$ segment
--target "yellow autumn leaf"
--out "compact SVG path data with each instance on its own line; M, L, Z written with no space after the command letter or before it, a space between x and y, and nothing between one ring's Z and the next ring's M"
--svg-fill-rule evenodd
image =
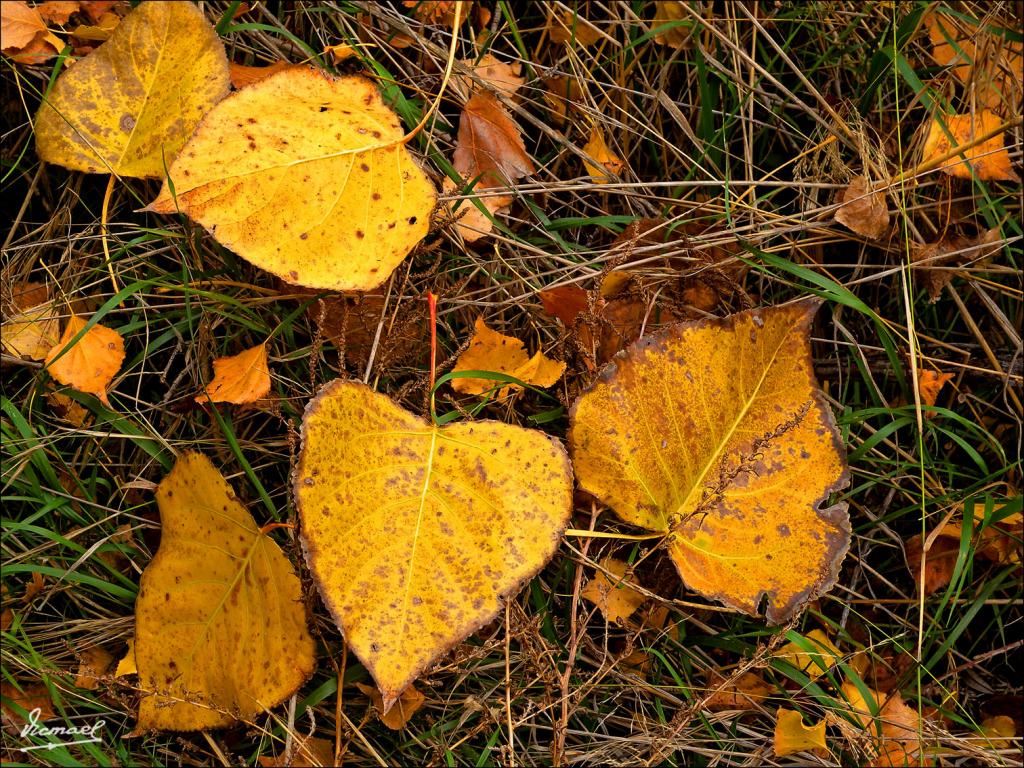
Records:
M380 715L385 726L392 730L402 730L411 718L425 703L425 697L414 685L410 685L404 690L395 704L385 712L382 695L376 686L357 683L357 686L362 693L371 699L374 707Z
M531 357L527 354L523 342L513 337L504 335L490 329L479 316L475 323L475 332L469 346L456 362L452 372L467 371L490 371L506 374L533 386L548 387L558 381L565 369L565 363L549 359L539 351ZM464 394L482 395L499 386L498 397L503 397L514 391L523 389L518 383L501 386L501 382L486 379L470 378L456 378L451 381L453 389Z
M1003 714L983 719L981 726L981 733L989 739L986 746L991 745L991 749L1008 749L1012 747L1012 741L1016 736L1016 725L1014 719Z
M626 522L671 536L668 553L688 587L739 611L754 615L767 596L766 618L772 623L782 622L834 584L851 536L845 502L827 506L830 494L850 482L842 442L828 406L815 381L808 335L818 302L803 302L794 305L746 311L727 318L680 324L641 339L616 358L572 407L569 441L579 485L608 505Z
M275 542L259 528L211 461L203 454L192 452L181 455L172 471L161 481L156 494L161 516L162 536L157 554L142 575L136 607L135 657L143 696L139 704L138 729L189 731L229 725L240 719L249 719L287 698L313 673L314 643L307 629L301 585L290 562Z
M602 571L598 571L581 592L581 596L598 606L606 621L613 623L628 619L648 598L629 585L635 581L628 573L628 565L624 562L609 556L602 559L600 565L615 576L614 580Z
M109 407L107 389L120 368L124 358L124 348L123 339L117 331L97 323L80 338L72 343L75 338L87 325L87 321L73 314L69 319L59 343L50 350L45 361L45 368L55 380L81 392L97 396L101 402Z
M129 675L138 674L135 652L135 638L131 637L127 639L127 650L124 655L118 662L114 672L114 677L125 677Z
M404 134L397 116L386 106L373 82L358 76L335 78L308 67L291 67L244 88L221 102L206 116L169 171L170 177L148 210L160 213L183 212L208 229L221 244L288 283L333 290L367 290L382 284L428 230L436 193L432 184L401 140Z
M0 325L0 344L8 354L35 360L44 360L58 339L60 330L56 310L49 298L49 293L46 285L35 283L22 283L12 288L12 315Z
M843 658L842 652L831 640L823 630L815 629L810 632L803 638L803 642L790 642L781 647L774 655L775 658L783 659L807 674L813 680L819 678Z
M35 125L37 149L40 159L78 171L111 173L132 177L161 177L205 113L229 92L229 70L223 43L195 3L153 0L141 4L123 19L108 40L61 76L39 110Z
M925 141L921 165L938 161L956 148L967 145L995 130L1002 124L1001 118L989 110L980 110L976 114L954 115L937 115L932 121ZM999 133L991 138L961 152L966 161L956 155L943 162L939 170L956 178L973 179L972 170L982 180L1021 181L1011 166L1011 159L1004 145L1003 133Z
M810 751L821 757L826 757L828 753L825 739L826 721L822 720L812 726L805 725L799 712L779 707L777 711L777 719L774 734L774 751L777 758L806 751Z
M205 392L195 397L195 402L224 402L236 404L252 403L268 395L271 388L271 381L266 343L262 343L235 355L218 358L213 361L214 378L207 386Z
M583 149L589 155L599 162L601 166L596 166L585 160L584 165L587 173L595 183L602 184L612 181L611 176L620 174L625 164L607 145L603 133L599 127L595 126L592 130L590 138Z
M382 694L385 713L403 692L438 657L493 618L507 600L554 555L572 508L572 471L562 445L542 433L488 420L435 427L362 384L338 380L328 385L308 404L302 428L302 446L293 482L306 559L323 598L351 648L372 675Z

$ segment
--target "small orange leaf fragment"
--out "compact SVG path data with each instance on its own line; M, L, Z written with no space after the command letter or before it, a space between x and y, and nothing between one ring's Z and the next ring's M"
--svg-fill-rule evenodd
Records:
M78 12L80 3L76 0L48 0L34 7L44 20L57 24L62 24L66 23L72 14Z
M581 15L572 11L552 12L549 18L549 35L552 42L566 44L575 42L585 47L589 47L604 38L599 29Z
M356 52L352 46L346 43L337 43L339 44L325 46L323 53L330 56L334 64L338 64L354 56Z
M251 403L268 395L271 387L271 381L266 343L265 342L233 356L222 357L214 360L214 379L208 384L206 392L195 396L196 403L213 402L224 402L236 404Z
M97 396L101 402L109 407L107 389L120 368L124 358L123 338L117 331L99 324L94 325L72 346L71 342L86 325L87 321L74 314L69 319L59 343L50 350L45 361L45 367L54 379L81 392Z
M106 674L114 662L113 656L101 646L90 646L79 652L79 666L74 684L78 687L87 690L96 690L99 686L101 677Z
M749 710L757 708L768 697L772 694L772 689L762 677L754 672L746 672L734 679L727 679L712 670L708 676L707 687L711 693L705 700L705 707L712 711L735 710Z
M955 148L966 145L998 128L1002 123L1001 118L987 108L974 114L956 115L937 115L932 121L925 142L922 157L923 165L946 155ZM956 178L969 179L973 178L972 170L982 180L1021 182L1011 166L1011 160L1005 146L1002 132L962 152L967 161L955 156L945 161L939 170Z
M601 164L596 166L585 160L584 165L587 173L595 183L604 184L612 180L611 176L618 175L624 167L624 161L615 154L608 146L605 140L603 132L599 127L595 126L592 130L590 138L583 150Z
M269 65L263 66L249 66L230 62L229 67L231 85L237 90L260 81L276 73L293 65L285 61L277 61Z
M402 730L418 709L422 707L425 701L425 696L412 685L405 689L394 704L385 713L382 694L376 686L357 683L357 686L362 693L371 699L373 705L385 726L392 730Z
M691 20L687 21L688 16L684 3L679 0L660 0L654 4L656 8L655 16L650 25L655 29L669 24L673 24L656 35L654 39L656 43L674 48L684 47L689 41L695 22Z
M857 233L872 239L879 239L889 232L890 218L885 193L881 191L871 192L870 184L866 176L858 175L843 192L840 208L835 212L835 220Z
M779 707L777 711L777 720L774 733L774 751L777 757L781 757L802 752L809 751L822 757L826 757L828 752L825 740L826 721L824 719L811 726L805 725L799 712Z
M314 766L318 768L330 768L336 765L333 741L316 737L298 738L291 751L289 760L287 750L276 756L258 756L258 762L261 768L289 768L301 766Z
M929 369L924 369L919 372L918 381L918 387L922 404L926 406L935 406L938 396L945 383L953 379L955 375L951 373L944 373ZM930 413L926 416L931 416L935 414Z
M539 351L529 358L522 342L514 337L504 335L490 329L479 316L475 324L475 331L469 347L459 358L452 372L473 370L490 371L507 374L528 384L540 387L550 387L560 378L566 367L565 363L548 358ZM498 397L506 397L509 393L523 389L520 385L512 383L501 386L501 382L474 378L456 378L451 381L454 390L464 394L482 395L499 386Z
M20 688L4 679L0 684L0 696L29 713L32 722L44 722L58 717L53 705L49 690L45 684L24 684ZM20 726L29 721L13 707L4 702L0 707L4 727ZM38 713L33 712L38 709Z
M609 556L600 560L600 566L617 577L613 579L602 571L598 571L593 578L589 580L580 594L585 599L597 605L607 622L615 623L627 620L648 599L629 585L635 582L633 578L627 575L630 567L624 562Z
M127 650L124 656L118 662L114 673L115 677L123 677L139 673L136 665L136 658L134 645L135 641L134 637L127 638Z

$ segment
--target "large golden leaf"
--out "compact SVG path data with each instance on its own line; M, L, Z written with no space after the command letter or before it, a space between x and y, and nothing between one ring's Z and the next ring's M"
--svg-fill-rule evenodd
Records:
M155 0L143 3L120 22L108 41L61 76L38 112L35 128L39 158L78 171L111 173L132 177L161 177L205 113L229 92L229 68L223 44L196 4Z
M143 574L136 609L135 657L141 689L149 694L140 701L138 728L186 731L230 725L237 719L248 719L273 706L294 692L314 671L314 645L307 628L300 583L287 557L273 540L262 533L222 476L205 455L195 452L183 454L156 490L162 525L160 549Z
M849 483L844 451L831 414L814 378L807 334L818 303L806 302L791 306L753 310L719 320L684 323L642 339L617 356L573 407L569 440L579 484L611 507L626 522L670 535L669 554L689 588L753 616L767 595L766 617L774 624L792 616L803 603L831 588L849 544L850 531L845 502L824 508L829 494Z
M148 210L167 214L179 210L206 227L217 240L256 265L293 284L333 290L366 290L380 285L427 232L435 197L434 187L401 140L404 134L398 118L384 103L373 82L355 75L337 79L307 67L293 66L232 94L207 115L170 170L170 178Z
M306 558L325 602L343 630L348 644L378 682L386 710L429 664L496 615L503 600L539 571L555 551L571 511L572 472L562 445L542 433L489 420L435 427L360 383L338 381L326 386L307 408L302 430L303 443L294 482Z

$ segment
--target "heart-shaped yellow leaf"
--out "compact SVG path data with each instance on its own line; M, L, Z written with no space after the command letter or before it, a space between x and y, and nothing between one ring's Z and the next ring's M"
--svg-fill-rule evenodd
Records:
M542 433L489 420L435 427L360 383L338 381L326 386L308 405L302 429L302 446L294 482L306 559L323 597L354 652L372 674L382 694L385 712L429 664L496 615L503 601L540 570L555 551L571 511L572 472L562 445Z
M240 719L249 719L292 694L314 670L314 644L308 632L300 583L290 562L275 542L261 530L206 455L194 452L183 454L156 490L163 533L158 551L142 577L136 607L135 660L144 696L139 704L138 728L189 731L229 725Z
M386 106L373 83L359 75L337 79L308 67L290 67L232 94L209 113L170 169L170 178L148 210L161 213L183 212L207 228L220 243L289 283L332 290L368 290L381 284L426 234L436 195L432 184L401 141L404 134L397 116Z
M235 355L218 358L213 361L214 377L207 387L205 392L195 397L196 402L224 402L238 404L252 403L268 395L271 387L271 381L266 343L265 342Z
M223 44L195 3L154 0L142 3L119 23L109 40L61 76L39 110L35 128L39 158L77 171L110 173L132 177L161 177L203 115L229 92L229 68Z
M809 331L817 302L743 312L724 319L680 324L640 340L615 358L572 409L569 441L580 486L606 503L626 522L671 536L669 554L687 586L744 613L755 615L767 595L766 616L772 624L786 620L806 602L832 587L849 544L850 530L845 502L824 508L830 494L849 483L844 450L831 413L815 382L809 345Z

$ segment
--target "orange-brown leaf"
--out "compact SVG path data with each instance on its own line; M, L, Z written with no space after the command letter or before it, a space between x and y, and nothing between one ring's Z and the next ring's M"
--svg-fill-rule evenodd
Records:
M22 0L11 0L0 3L0 37L2 37L2 49L4 53L24 48L29 45L39 32L46 32L46 26L38 11Z
M515 94L525 81L521 75L522 67L520 62L507 63L501 61L488 52L476 62L466 59L462 63L471 68L476 76L501 94L510 97ZM465 89L470 92L474 90L474 82L468 77L460 76L459 79Z
M935 406L939 394L946 382L951 380L956 376L951 373L945 373L929 369L924 369L919 372L918 379L918 387L922 404L926 406ZM935 414L926 414L930 416Z
M624 166L624 161L609 148L605 140L604 135L600 128L596 126L592 129L590 138L583 150L601 164L596 166L585 160L584 165L587 173L595 183L603 184L611 181L611 177L620 174Z
M79 666L75 680L75 686L87 690L96 690L99 686L100 680L108 671L114 662L114 658L110 653L100 646L89 646L79 652Z
M196 402L224 402L236 404L252 403L268 395L271 387L271 382L266 342L235 355L215 359L213 363L214 371L214 379L208 384L205 392L194 397Z
M467 350L461 355L453 368L453 372L464 371L490 371L507 374L528 384L540 387L550 387L560 378L565 369L565 363L549 359L539 351L531 357L527 354L523 342L513 337L504 335L490 329L481 317L476 319L474 335ZM482 395L499 386L498 396L503 397L514 391L522 389L520 385L511 383L503 385L497 381L474 378L454 378L451 383L454 390L464 394Z
M257 761L262 768L289 768L300 766L313 766L319 768L329 768L336 765L333 741L316 737L298 738L290 752L283 752L275 756L260 756Z
M585 47L591 46L603 38L602 33L592 24L579 14L572 11L553 12L549 17L549 34L551 41L559 44L576 42Z
M49 22L57 24L62 24L66 23L72 14L78 12L80 3L75 0L49 0L36 6L35 9L43 19Z
M976 139L997 129L1002 123L1002 119L990 110L981 110L975 114L953 115L938 115L932 120L923 150L922 163L937 161L956 148L973 143ZM998 134L962 152L964 159L957 155L942 162L941 171L957 178L971 179L975 173L982 180L1021 181L1011 166L1011 159L1004 145L1004 133Z
M49 300L49 292L46 284L25 282L15 285L12 290L12 296L10 317L0 325L0 343L9 354L23 357L33 360L44 360L57 341L59 334L59 322L54 306Z
M685 4L679 0L663 0L655 3L656 13L651 25L655 29L669 24L673 25L658 33L654 38L656 43L673 48L680 48L687 44L690 39L694 24L692 20L686 21L689 17L686 11Z
M293 65L285 61L277 61L272 64L264 66L249 66L230 62L229 67L231 84L236 90L260 81L276 73Z
M726 678L711 670L708 675L707 687L710 694L705 700L705 707L712 711L735 710L748 710L755 709L765 701L772 693L772 689L762 677L754 672L746 672L735 679Z
M1024 45L989 31L988 25L981 27L961 17L934 12L927 16L930 40L933 46L932 57L941 66L953 66L954 75L965 84L973 85L973 92L979 106L997 108L1004 104L1012 105L1019 102L1021 84L1024 79ZM999 27L1001 21L988 16L989 23ZM1014 25L1011 20L1006 26Z
M124 358L124 340L117 331L99 324L93 325L75 344L71 343L75 336L85 328L87 321L73 314L69 319L59 343L51 349L46 358L45 367L54 379L79 391L97 396L103 404L108 406L107 389L120 368Z
M580 596L597 605L606 620L611 623L623 622L631 617L647 599L643 594L630 586L637 581L629 572L629 566L624 562L609 556L599 561L602 568L613 574L615 578L610 578L605 572L600 570L587 583Z
M807 303L742 312L726 319L683 323L640 340L615 359L572 407L569 439L579 486L610 506L624 522L671 536L668 552L687 586L738 611L756 615L767 596L766 618L772 623L784 621L834 584L851 538L845 502L828 507L829 495L849 482L842 442L830 410L815 381L808 334L818 303Z
M835 213L836 220L858 234L873 239L879 239L889 232L890 218L885 193L881 191L871 192L871 186L866 176L858 175L843 192L840 208Z
M944 236L938 241L921 245L912 244L911 255L916 271L920 273L922 281L928 292L931 304L940 298L942 291L952 280L954 272L950 267L968 263L973 264L982 264L1002 248L1003 239L999 226L985 231L974 237L957 234L951 234Z
M425 701L425 696L412 685L405 689L394 704L385 713L382 694L376 686L357 683L357 686L362 693L371 699L373 705L385 726L392 730L402 730L418 709L422 707Z
M467 102L461 117L453 162L455 169L466 179L478 179L476 187L504 186L536 171L526 151L521 132L509 114L491 93L477 93Z
M29 714L33 722L44 722L57 717L48 688L43 684L22 684L20 688L4 679L0 684L0 695ZM29 721L12 706L5 702L0 707L3 725L7 727L22 725ZM38 713L33 712L38 709Z
M352 46L346 43L337 43L339 44L325 46L323 53L326 55L330 55L334 64L338 64L354 56L356 52Z

